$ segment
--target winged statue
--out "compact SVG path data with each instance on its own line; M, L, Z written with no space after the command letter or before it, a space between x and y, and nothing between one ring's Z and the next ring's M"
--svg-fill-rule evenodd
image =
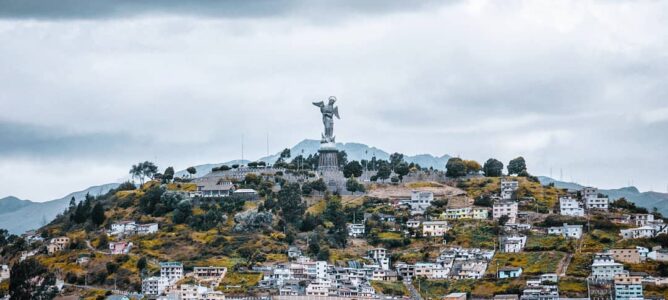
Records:
M334 122L333 117L336 116L339 120L340 118L337 106L334 106L334 104L337 100L335 96L331 96L328 100L328 104L326 104L322 101L317 102L313 102L313 105L319 107L321 112L323 121L324 129L324 134L322 134L322 138L321 143L335 143L335 137L333 134L333 130Z

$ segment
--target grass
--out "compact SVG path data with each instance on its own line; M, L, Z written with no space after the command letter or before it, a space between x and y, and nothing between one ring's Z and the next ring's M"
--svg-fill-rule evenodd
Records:
M323 213L325 209L327 204L326 199L325 201L324 199L317 202L313 205L308 208L307 211L309 213L313 215L318 215Z
M382 232L378 234L379 239L384 240L403 240L403 238L401 234L397 232Z
M533 274L552 273L556 272L559 262L565 257L565 253L553 251L548 251L544 252L532 252L510 253L497 253L488 266L487 274L495 274L497 265L498 262L498 268L507 267L523 267L523 274Z
M450 293L459 292L464 292L476 297L490 298L497 294L518 294L525 283L522 279L504 280L498 280L487 279L475 280L471 279L461 280L431 280L419 279L413 282L414 286L425 299L439 299Z
M443 185L435 182L430 182L421 181L417 182L408 183L405 185L407 188L411 188L413 189L417 188L436 187L443 187Z
M560 279L558 285L560 294L573 298L582 298L587 296L587 285L586 280L582 278L577 278L568 277Z
M394 296L409 296L409 292L402 282L398 281L393 282L383 281L371 281L371 285L377 293Z
M489 222L466 220L461 220L450 222L454 227L448 232L448 235L454 237L452 244L470 248L487 248L492 249L497 243L497 235L494 226Z
M262 278L262 273L251 273L229 272L222 281L218 289L227 293L234 294L238 294L247 292L250 288L256 286Z
M589 253L578 253L574 254L566 272L566 275L570 276L581 277L586 277L590 274L591 270L591 265L593 258L593 254Z
M527 242L525 247L525 251L553 251L572 252L575 248L575 242L571 239L565 238L561 236L555 235L540 235L534 234L534 235L528 235Z

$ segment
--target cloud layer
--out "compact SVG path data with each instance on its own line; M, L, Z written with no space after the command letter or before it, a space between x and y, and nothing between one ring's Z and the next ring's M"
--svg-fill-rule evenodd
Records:
M557 177L562 169L565 178L603 187L618 187L632 182L641 189L666 190L668 110L668 21L665 2L514 1L501 3L490 1L434 2L409 7L404 1L359 5L357 1L311 6L296 0L252 5L247 2L175 2L155 8L150 2L122 2L91 1L79 10L80 1L59 2L56 7L30 7L30 1L1 1L0 12L0 124L0 192L40 201L123 177L131 163L148 159L180 168L195 164L239 159L243 135L246 159L266 155L268 134L270 153L306 138L318 138L321 127L318 113L309 103L336 94L343 119L336 123L337 140L362 142L391 151L458 155L483 161L492 156L505 161L522 154L527 159L532 173ZM35 176L39 176L42 188L33 189Z

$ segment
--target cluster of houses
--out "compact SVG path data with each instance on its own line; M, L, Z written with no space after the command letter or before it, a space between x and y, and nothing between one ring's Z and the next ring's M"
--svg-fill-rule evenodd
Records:
M160 262L160 275L146 278L142 280L142 293L148 297L158 299L204 300L225 300L225 293L216 290L227 273L226 267L215 267L211 266L205 267L194 267L193 272L189 273L184 273L183 263L177 262ZM187 278L194 279L186 283L180 282Z
M567 195L559 197L560 211L560 215L571 216L575 216L580 217L585 216L585 210L594 211L608 211L610 202L608 197L600 194L597 188L593 187L586 187L576 193L571 193Z

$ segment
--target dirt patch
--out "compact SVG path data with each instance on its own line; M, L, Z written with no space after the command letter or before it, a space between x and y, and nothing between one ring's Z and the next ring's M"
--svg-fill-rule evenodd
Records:
M417 185L414 183L409 184L401 184L399 185L383 184L374 185L368 193L369 197L384 199L406 199L411 197L411 192L415 190L420 191L429 191L433 193L435 198L439 199L450 198L452 197L466 194L466 192L458 188L437 184L429 185L431 184Z

